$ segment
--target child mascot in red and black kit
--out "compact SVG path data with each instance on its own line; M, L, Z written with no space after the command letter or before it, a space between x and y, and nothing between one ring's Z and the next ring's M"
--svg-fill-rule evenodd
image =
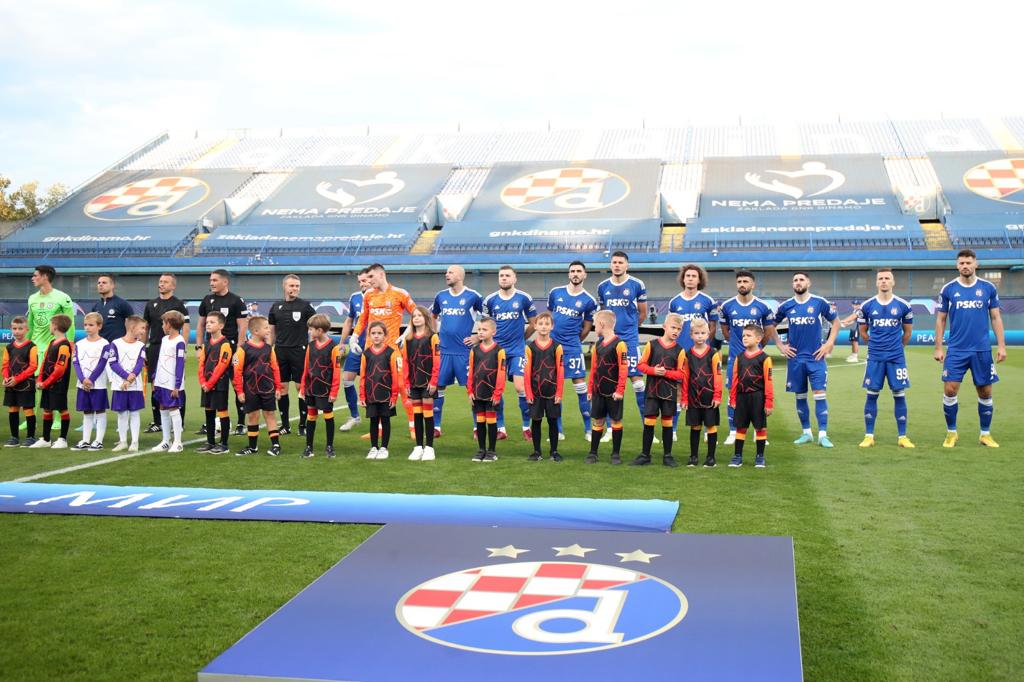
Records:
M440 356L439 337L435 332L430 311L422 306L417 306L410 317L410 324L403 338L401 349L406 375L404 382L406 393L413 412L415 445L408 459L412 461L432 461L436 458L433 446L434 431L433 402L436 394L440 367Z
M329 458L335 458L334 443L335 425L333 407L340 388L342 357L338 341L329 336L331 325L330 319L324 314L314 314L307 322L309 333L309 342L306 350L303 369L301 375L298 396L304 402L306 409L305 431L306 445L302 457L310 458L314 456L313 446L318 414L323 413L326 438L325 456Z
M479 449L473 458L474 462L492 462L497 460L496 450L497 434L497 406L503 394L506 378L506 370L505 351L493 340L497 325L491 317L482 317L478 324L477 334L479 342L470 352L468 368L468 397L471 402L476 421L477 435Z
M642 453L631 462L630 466L642 466L651 464L650 452L654 437L654 428L660 414L662 428L663 464L669 467L679 466L672 455L673 435L673 419L679 406L679 390L683 375L682 369L684 356L683 348L676 343L682 328L682 318L677 314L669 314L663 324L664 333L662 338L648 342L637 365L638 369L647 376L644 416L643 445Z
M389 455L388 448L391 432L391 417L396 415L395 405L401 393L403 380L402 376L403 372L400 353L396 347L386 343L387 328L384 322L378 320L370 323L367 333L368 347L364 349L361 360L360 406L364 407L370 422L370 434L371 446L366 459L387 459Z
M754 426L756 438L755 468L766 468L765 449L767 439L767 418L773 413L774 395L771 358L759 347L765 333L758 325L751 324L744 327L742 337L745 350L735 361L731 383L730 405L734 408L734 424L736 428L735 452L729 467L740 467L743 463L743 452L748 426Z
M552 339L553 317L549 312L541 312L533 322L537 333L535 339L526 345L525 352L524 381L526 397L531 413L531 431L534 450L528 459L533 462L541 460L542 420L546 418L549 431L550 455L552 461L561 462L563 458L558 451L558 420L561 416L561 408L564 380L563 347Z

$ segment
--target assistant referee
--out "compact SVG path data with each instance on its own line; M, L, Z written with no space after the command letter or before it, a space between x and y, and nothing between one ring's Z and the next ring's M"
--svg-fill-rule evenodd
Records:
M301 282L297 275L289 274L282 279L284 299L273 304L270 309L268 319L272 333L271 339L279 367L282 390L278 403L281 419L280 434L290 434L289 408L290 404L288 382L301 383L308 340L307 322L316 312L310 303L299 297ZM305 436L305 430L307 414L306 402L300 396L298 400L299 416L298 436Z

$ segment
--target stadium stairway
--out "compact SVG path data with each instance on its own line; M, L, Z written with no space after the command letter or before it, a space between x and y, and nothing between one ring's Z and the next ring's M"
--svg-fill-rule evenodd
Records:
M436 242L441 234L441 230L423 230L410 250L410 255L432 255L436 247Z
M950 239L944 224L937 222L928 222L922 221L921 225L925 238L925 245L928 250L951 250L953 247Z
M682 250L686 229L686 225L677 225L673 226L663 226L661 234L661 241L659 251L662 253L670 253Z

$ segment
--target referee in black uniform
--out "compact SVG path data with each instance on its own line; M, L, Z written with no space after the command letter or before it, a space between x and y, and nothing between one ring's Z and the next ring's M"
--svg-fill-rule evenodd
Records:
M282 435L290 433L289 407L290 401L288 382L301 383L308 340L307 322L316 312L312 305L299 297L301 283L298 275L290 274L283 278L282 284L284 299L273 304L267 317L272 331L271 337L279 367L282 386L282 394L277 403L281 414L280 431ZM298 435L305 437L306 413L306 402L300 397L298 401L299 415Z
M239 296L230 291L230 275L225 269L216 269L210 275L209 281L211 293L203 298L199 307L199 325L196 348L197 350L206 340L205 319L210 311L220 311L226 317L226 323L222 333L231 343L233 354L237 349L239 341L246 338L249 311L245 301ZM243 407L236 397L237 419L234 435L246 435L246 421Z
M155 375L157 362L162 339L164 335L162 328L162 315L170 310L180 312L184 317L185 324L181 331L184 338L188 340L190 324L189 313L184 303L174 295L176 288L176 275L164 272L158 280L158 297L147 302L143 311L142 316L148 326L148 337L146 351L147 372L151 386ZM151 402L153 417L151 424L146 429L147 433L161 432L161 424L160 410L156 400L151 395ZM180 411L184 420L185 408L185 398L183 393Z

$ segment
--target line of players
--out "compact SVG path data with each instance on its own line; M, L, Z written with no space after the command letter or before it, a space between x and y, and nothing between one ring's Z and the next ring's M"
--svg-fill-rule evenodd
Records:
M789 360L787 390L796 394L796 405L803 431L796 444L813 442L807 386L813 395L820 446L833 447L827 433L826 367L823 359L832 349L838 327L834 323L822 344L822 321L835 322L834 305L810 292L810 277L801 271L793 275L794 296L783 303L774 315L765 302L754 296L755 275L742 269L736 273L737 295L718 305L704 293L707 273L696 264L681 267L679 278L683 291L670 301L670 312L681 316L681 348L690 349L692 320L705 319L712 337L719 321L730 348L727 381L731 381L733 365L743 352L742 329L750 323L759 326ZM485 298L465 286L463 268L454 265L446 272L447 289L438 293L429 312L439 325L439 363L435 394L417 409L409 397L404 398L412 432L425 408L431 415L430 439L440 436L445 386L467 383L469 352L479 343L479 330L473 331L479 316L486 313L495 323L495 339L505 352L508 372L518 394L525 438L533 439L526 373L526 339L532 335L537 313L532 297L516 289L516 270L505 265L498 272L499 290ZM988 338L989 320L997 341L997 363L1006 358L1005 343L996 287L976 277L977 258L966 249L957 256L958 278L944 286L939 298L935 358L944 362L944 411L947 422L946 448L956 444L957 394L966 370L970 368L978 393L982 444L998 448L989 431L992 414L991 386L998 380ZM597 299L582 287L588 272L580 260L569 264L568 285L552 289L547 299L552 318L551 336L561 348L563 376L572 380L587 436L591 440L591 401L581 343L589 333L598 307L615 313L615 334L626 344L627 370L642 415L645 410L645 382L641 377L638 326L647 313L644 282L628 274L628 255L618 251L611 256L611 276L599 285ZM907 414L905 392L910 383L902 348L909 339L913 315L907 302L893 294L893 271L884 268L877 272L877 294L860 307L857 325L870 350L864 384L866 391L864 448L872 446L878 394L887 380L893 392L900 447L914 447L906 435ZM403 314L417 309L408 293L388 284L383 266L373 265L358 274L361 291L353 295L343 334L352 350L344 360L342 382L351 417L340 429L346 432L360 422L354 381L360 370L366 331L372 321L383 322L385 346L395 344ZM14 420L19 409L32 410L25 403L23 374L35 353L22 335L5 350L4 371L5 401ZM297 297L297 277L294 291L279 307L277 320L266 340L287 321L297 322L303 336L313 308ZM278 339L288 356L286 381L299 379L305 363L303 341ZM79 408L85 415L94 415L89 430L106 428L101 410ZM225 422L226 406L207 410L210 450L218 451L209 423L212 411ZM503 400L494 409L498 440L504 435ZM252 412L273 414L274 405L246 411L250 441L253 435ZM169 449L181 441L171 418L171 436L159 446ZM775 323L788 321L788 344L775 333ZM941 346L947 317L950 323L949 354ZM735 441L734 414L730 407L728 445ZM312 410L300 401L302 428ZM204 350L204 363L223 353ZM245 391L237 391L240 405L246 405ZM218 311L201 310L204 321ZM278 384L274 391L279 402L284 396ZM79 388L91 378L79 374ZM283 311L291 301L297 305L295 311ZM234 317L220 314L226 324ZM97 441L83 440L91 449Z

